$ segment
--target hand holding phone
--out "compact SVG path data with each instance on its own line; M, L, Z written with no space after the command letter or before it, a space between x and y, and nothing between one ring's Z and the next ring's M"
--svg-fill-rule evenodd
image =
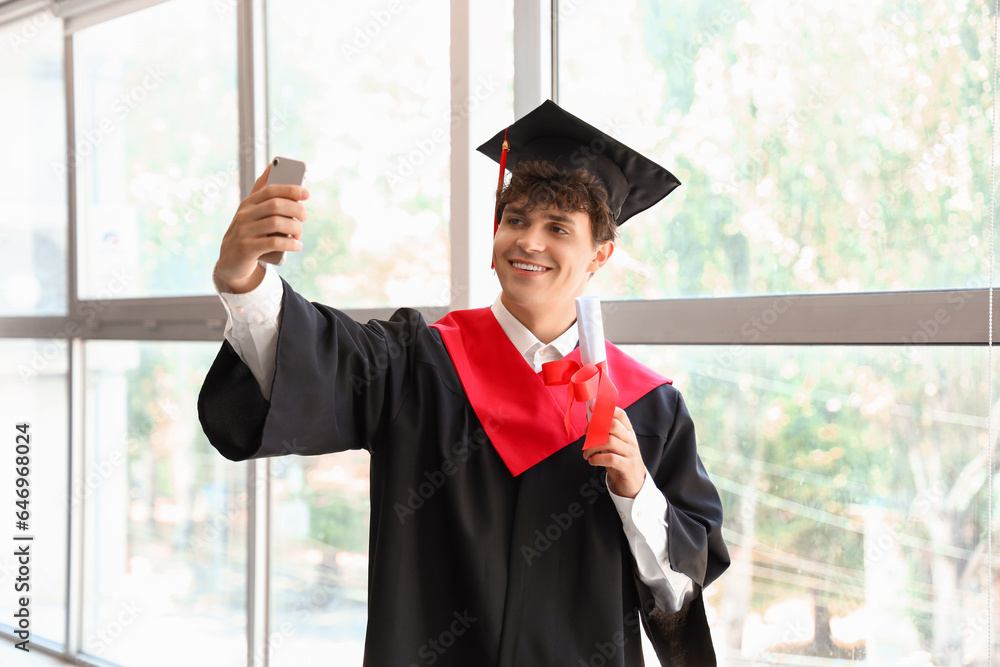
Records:
M280 184L303 185L306 166L303 162L283 157L275 157L271 162L266 185ZM274 251L261 256L260 261L282 266L286 254L282 251Z

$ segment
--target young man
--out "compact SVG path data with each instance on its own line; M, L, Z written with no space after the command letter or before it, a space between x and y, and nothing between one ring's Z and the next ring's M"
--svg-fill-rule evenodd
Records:
M705 665L715 661L700 591L728 566L719 498L696 453L694 427L679 393L667 381L608 344L608 369L619 395L606 442L581 452L587 409L577 402L566 417L566 386L546 386L539 373L546 361L578 362L575 303L590 276L612 256L616 225L663 198L679 183L670 173L547 101L479 149L504 164L506 151L513 175L499 197L493 260L503 291L491 308L455 312L429 327L416 310L400 309L389 321L358 324L337 310L306 301L256 259L270 250L299 251L306 192L297 186L266 186L266 171L240 207L223 241L215 278L230 316L225 342L202 388L198 412L212 444L230 460L287 454L319 454L363 447L371 453L371 507L369 610L365 664L372 667L423 665L455 666L642 665L641 626L646 625L662 664Z

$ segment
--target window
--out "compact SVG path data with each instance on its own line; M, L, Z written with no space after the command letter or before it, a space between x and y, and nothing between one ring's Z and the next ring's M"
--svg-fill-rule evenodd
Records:
M722 1L688 3L663 0L633 0L615 5L559 0L559 100L675 172L683 184L661 207L629 224L609 271L599 277L601 290L610 298L652 298L800 292L847 292L983 286L989 211L991 25L975 4L959 3L945 7L890 0L866 4L863 11L835 3L784 5ZM615 94L593 94L614 80Z
M707 608L722 661L781 661L793 655L889 664L930 654L937 665L953 657L973 664L987 655L983 615L989 599L984 553L989 492L984 447L988 437L986 396L990 379L984 350L971 347L636 347L627 350L651 367L673 377L695 420L701 456L723 499L726 522L723 530L733 558L732 568L707 591Z
M449 4L434 1L331 3L309 0L281 0L268 3L268 96L270 120L269 146L274 155L297 156L307 163L308 213L303 239L307 252L289 253L282 274L310 298L341 307L443 305L449 301L449 173L451 116L449 102Z
M196 0L174 0L81 30L74 34L76 135L71 154L77 173L77 219L80 254L80 298L102 301L119 298L212 293L211 273L221 240L239 201L238 109L236 98L236 11Z
M308 457L288 456L272 462L271 509L272 513L271 622L275 638L271 643L270 661L272 665L300 665L317 655L336 655L345 664L362 665L367 618L369 499L369 455L365 452L349 451L330 456Z
M93 341L86 345L86 431L85 540L82 650L87 654L120 664L172 666L190 659L194 646L202 659L215 664L238 664L246 655L246 524L247 520L246 469L221 459L202 433L196 412L197 392L217 349L212 343ZM164 641L164 637L185 637L185 641Z
M49 13L41 13L0 28L0 84L5 92L5 99L19 101L0 105L0 139L5 149L0 165L0 186L4 203L0 216L0 245L5 257L0 273L0 316L66 314L66 234L67 224L65 156L66 152L61 31L59 22Z

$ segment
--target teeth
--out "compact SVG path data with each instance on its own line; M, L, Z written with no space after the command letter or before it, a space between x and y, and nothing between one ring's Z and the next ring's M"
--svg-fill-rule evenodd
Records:
M543 267L534 265L526 264L518 262L512 262L512 265L516 268L523 270L539 272L547 270Z

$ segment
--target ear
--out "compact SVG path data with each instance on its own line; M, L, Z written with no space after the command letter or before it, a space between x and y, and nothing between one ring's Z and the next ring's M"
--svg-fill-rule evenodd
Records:
M609 240L598 245L595 255L588 268L588 272L595 272L606 264L614 252L615 246L614 241Z

